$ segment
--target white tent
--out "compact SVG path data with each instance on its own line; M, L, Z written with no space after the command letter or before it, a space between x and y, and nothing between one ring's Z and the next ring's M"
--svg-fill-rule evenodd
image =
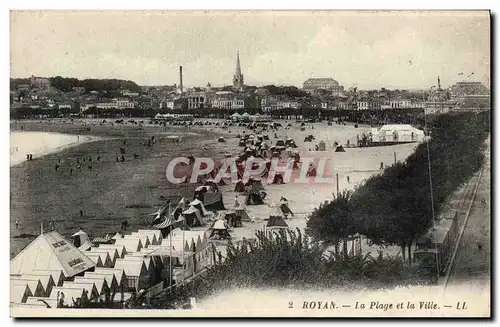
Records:
M129 238L118 239L116 240L114 245L122 246L125 247L126 252L135 252L140 251L140 249L144 247L140 239L138 238L129 237Z
M145 263L144 260L137 260L130 258L132 259L118 259L115 265L115 269L123 269L127 277L133 277L138 278L147 275L147 268Z
M28 297L33 296L28 286L26 285L11 285L10 290L10 303L25 303Z
M124 239L127 240L132 238L136 238L140 239L142 244L144 248L146 248L152 244L152 241L146 234L142 233L134 232L130 234L124 236Z
M82 278L84 277L88 279L105 279L108 286L112 292L118 292L120 289L120 285L117 280L113 272L103 273L90 272L86 272L84 276L82 277L75 277L75 282L78 278Z
M96 264L96 266L101 267L107 267L112 268L114 265L115 260L111 259L109 253L105 252L96 252L90 251L87 256L93 260ZM98 256L99 257L102 264L103 265L98 265L96 261Z
M95 271L90 274L100 274L107 275L112 273L116 279L118 285L125 286L127 280L127 276L124 270L119 268L114 267L116 268L95 268Z
M113 244L100 244L98 248L97 246L95 249L104 250L108 250L108 252L114 250L116 250L119 258L123 258L125 256L126 252L125 246L121 245ZM91 250L92 251L94 248L91 249Z
M10 276L11 280L38 280L41 284L43 288L44 292L44 296L49 296L53 287L57 286L56 285L51 275L12 275ZM61 284L62 286L62 282L61 280Z
M79 250L84 251L88 250L92 245L92 244L89 239L89 237L87 233L81 230L80 230L72 235L73 239L73 245L79 249Z
M36 270L61 270L65 277L71 277L89 269L95 266L92 260L85 256L85 254L66 240L56 231L51 231L40 235L36 239L14 258L10 262L10 275L32 274Z
M117 250L115 249L101 249L97 247L93 247L90 249L90 253L107 254L108 254L109 257L111 261L111 266L114 266L116 259L120 258Z
M51 276L54 282L55 286L62 286L63 283L65 279L65 277L62 271L60 270L52 270L54 271L48 270L39 270L35 269L33 273L34 274L25 274L28 275L36 275Z
M198 209L203 216L205 216L209 215L209 212L208 212L203 204L203 202L198 199L194 199L189 205L194 207ZM201 211L200 209L201 207Z
M73 300L77 301L80 298L82 302L86 302L89 300L89 296L84 288L80 287L81 288L59 287L54 287L50 296L49 299L54 300L58 300L58 292L59 294L59 299L64 298L63 304L72 307L73 305Z
M106 293L109 293L110 289L110 287L107 282L104 276L99 277L83 276L75 276L75 278L74 282L78 284L86 283L89 284L94 283L95 286L99 294L102 295Z
M162 235L160 230L156 229L146 229L148 230L143 229L139 229L137 232L140 234L144 234L148 236L151 241L151 244L154 245L158 245L162 243Z
M11 285L27 285L30 289L31 293L35 296L46 296L47 292L46 288L50 288L50 291L53 286L55 286L53 284L49 284L45 286L40 280L41 279L29 278L16 278L16 276L11 276L11 280L10 281Z
M105 267L104 263L101 258L99 254L100 253L88 253L87 256L89 258L92 260L96 268L97 267Z
M27 280L15 279L11 279L10 283L10 287L21 286L26 286L29 288L30 292L33 296L43 296L45 295L45 291L40 281L38 280Z
M92 300L98 298L101 294L100 290L98 290L94 282L93 281L81 282L72 282L68 281L63 284L64 289L65 288L72 288L83 289L87 292L88 296L89 299Z

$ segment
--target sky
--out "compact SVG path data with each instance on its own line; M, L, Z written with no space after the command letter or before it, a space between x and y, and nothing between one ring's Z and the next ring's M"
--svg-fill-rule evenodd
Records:
M490 87L490 21L488 12L424 12L242 11L40 11L11 11L10 49L11 59L11 77L56 76L83 78L117 78L131 80L140 85L171 85L179 82L179 65L183 66L185 87L204 86L209 82L214 86L231 85L236 63L236 51L240 52L242 72L247 85L294 85L300 87L305 79L317 77L332 77L346 88L375 89L385 88L416 89L427 88L436 84L439 75L443 86L449 86L460 80L479 81Z

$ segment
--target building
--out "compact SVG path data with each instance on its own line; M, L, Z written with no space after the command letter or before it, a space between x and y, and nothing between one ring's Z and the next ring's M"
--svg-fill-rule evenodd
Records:
M203 92L191 92L187 95L188 109L201 109L205 108L206 102L206 94Z
M98 109L117 109L122 110L120 109L134 108L134 103L127 100L122 100L114 99L110 102L106 102L96 103L87 104L81 107L82 111L88 110L89 108L94 107Z
M450 96L451 100L455 101L457 108L491 108L491 101L490 92L488 88L479 82L467 82L458 82L450 88Z
M38 92L46 92L50 91L50 83L49 79L39 77L31 76L30 80L30 84L31 88L37 89Z
M242 73L241 74L241 69L239 55L239 50L237 53L237 57L236 68L235 73L233 77L233 86L234 88L239 90L243 90L244 84L244 77Z
M368 110L369 108L369 102L367 101L357 101L357 110Z
M391 100L389 103L390 108L393 109L403 109L412 108L411 101L409 100Z
M244 100L239 98L225 97L217 97L211 101L211 104L212 108L223 109L234 110L243 109L245 108L244 101Z
M303 90L308 93L313 94L317 93L319 90L323 90L328 91L331 95L335 96L339 96L343 94L344 90L343 86L340 86L338 82L332 78L310 78L303 83Z

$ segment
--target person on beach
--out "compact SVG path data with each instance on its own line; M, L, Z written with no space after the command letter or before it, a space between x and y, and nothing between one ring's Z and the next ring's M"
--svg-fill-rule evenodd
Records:
M70 168L70 176L72 176L73 172L73 168Z
M60 166L58 165L60 164L55 164L55 171L58 171Z
M100 162L100 156L97 156L97 162Z
M384 164L382 161L380 164L380 169L384 169Z
M350 178L351 177L347 176L347 182L350 183Z
M83 217L83 210L80 210L79 214L80 212L80 217Z
M19 221L20 220L16 219L15 224L15 228L18 229L19 227Z
M31 153L29 156L29 157L30 162L33 158L33 156Z
M26 160L29 161L30 159L30 155L28 154L26 154Z

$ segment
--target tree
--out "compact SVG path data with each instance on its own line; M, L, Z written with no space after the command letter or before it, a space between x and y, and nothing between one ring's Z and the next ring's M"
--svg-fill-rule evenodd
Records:
M347 246L348 238L358 232L358 222L354 217L354 208L351 200L352 196L352 191L345 190L336 195L332 201L323 203L319 208L315 209L308 219L306 230L307 235L312 236L313 240L322 242L326 245L333 245L335 248L335 253L339 255L339 246L343 241L343 253L346 257L348 254Z

